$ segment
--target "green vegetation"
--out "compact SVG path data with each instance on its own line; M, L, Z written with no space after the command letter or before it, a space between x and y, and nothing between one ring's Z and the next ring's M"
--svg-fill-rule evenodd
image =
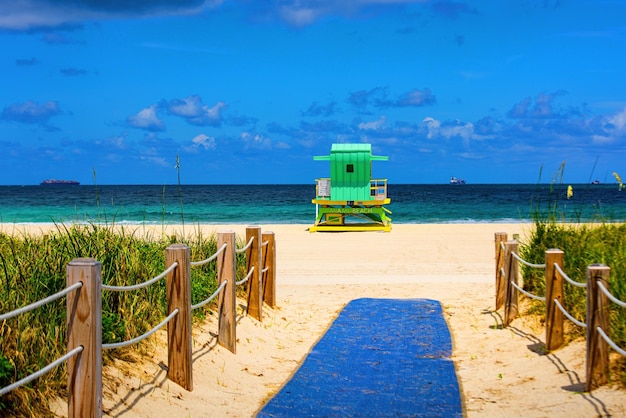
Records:
M563 270L571 279L582 283L586 282L586 270L590 264L603 264L611 268L609 280L609 290L618 300L626 301L626 223L611 223L601 216L596 223L580 224L559 222L563 218L558 209L555 184L562 184L566 162L562 162L550 183L550 194L556 197L545 202L531 202L534 206L534 228L525 242L520 243L520 257L533 264L543 264L545 260L545 251L549 249L561 249L564 253ZM577 287L564 282L563 306L574 317L586 323L587 292L585 288ZM610 328L606 334L620 347L626 347L626 310L614 303L610 303ZM521 265L524 288L533 294L546 295L545 271ZM620 380L626 386L626 358L620 356L613 365L614 380ZM586 330L566 321L566 339L572 339L586 335ZM545 315L545 303L532 301L529 313ZM622 188L621 179L617 173L613 173L620 186L616 193L621 193ZM570 185L567 196L568 200L573 192Z
M109 225L71 225L57 224L54 232L48 235L16 235L0 233L0 313L5 313L40 300L65 288L66 284L66 266L72 259L82 257L96 258L102 265L103 284L120 286L142 283L160 274L165 268L165 248L173 243L185 243L191 248L191 260L204 260L217 251L217 236L204 237L199 230L192 238L182 236L160 237L144 236L137 231ZM62 298L38 309L0 323L0 388L38 370L66 353L66 300ZM120 342L139 336L152 328L165 317L166 294L165 280L161 280L148 288L127 292L115 292L103 291L103 343ZM66 367L62 366L29 384L0 398L0 416L19 416L46 415L47 401L57 396L66 396ZM215 262L192 269L192 304L198 303L210 296L217 288ZM130 347L103 351L105 363L112 358L128 358L131 351L147 350L147 345L139 344ZM198 321L216 308L216 300L193 312ZM245 260L243 255L237 255L237 276L245 276ZM246 244L238 241L239 246Z
M570 279L585 283L587 266L593 264L604 264L611 268L609 283L609 289L613 295L622 301L626 301L626 224L563 224L549 219L537 220L527 242L520 245L520 256L529 262L540 264L545 262L545 250L555 248L564 251L564 270ZM572 316L586 323L586 289L573 286L565 282L564 287L564 307ZM626 347L626 310L611 302L609 336L619 347ZM522 266L522 272L524 280L524 288L534 294L545 295L545 276L543 270ZM622 356L615 367L622 382L626 383L626 360ZM572 325L566 337L573 338L584 335L586 330ZM532 303L533 312L543 314L545 310L545 303Z

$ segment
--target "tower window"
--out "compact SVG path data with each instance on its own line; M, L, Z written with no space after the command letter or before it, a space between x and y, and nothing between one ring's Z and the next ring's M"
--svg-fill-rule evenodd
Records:
M349 173L353 173L354 171L354 165L352 164L347 164L346 167L346 172Z

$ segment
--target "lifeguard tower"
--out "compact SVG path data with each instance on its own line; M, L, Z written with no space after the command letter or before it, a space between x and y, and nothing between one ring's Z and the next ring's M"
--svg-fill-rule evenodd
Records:
M391 225L390 211L383 206L391 202L387 195L387 179L371 179L372 161L387 161L389 157L372 155L371 144L333 144L330 156L314 156L315 161L330 161L330 178L316 178L316 198L311 201L316 207L316 220L314 225L309 228L309 232L324 231L381 231L390 232Z

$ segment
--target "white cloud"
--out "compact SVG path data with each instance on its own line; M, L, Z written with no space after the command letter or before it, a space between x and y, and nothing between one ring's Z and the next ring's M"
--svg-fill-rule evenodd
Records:
M312 23L325 13L323 9L304 8L300 8L293 6L284 6L279 9L279 16L290 24L296 26L304 26L308 25Z
M599 133L592 134L592 142L595 144L608 144L613 143L621 139L626 139L626 106L622 111L610 116L604 116L602 119L602 130L594 129L593 130Z
M149 0L122 1L96 0L2 0L0 4L0 28L15 30L24 30L41 27L51 27L94 20L103 20L121 18L138 18L158 16L191 15L218 6L223 0L211 0L199 1L163 0L159 1Z
M452 122L443 124L439 121L431 117L426 117L422 122L422 126L426 131L426 137L429 139L436 139L440 138L447 139L459 137L463 139L466 144L467 144L469 140L474 138L474 125L469 122L454 121Z
M202 116L207 119L211 121L216 121L221 120L221 111L227 107L225 103L220 101L212 107L204 106L202 110Z
M152 131L165 131L165 126L162 120L158 116L156 112L157 105L153 105L148 108L145 108L138 112L136 115L128 117L127 121L129 125L136 128L145 129Z
M216 141L214 137L211 137L204 134L200 134L198 135L192 139L193 146L197 148L201 148L205 150L212 150L216 148Z
M127 148L126 139L126 133L110 137L105 140L107 144L113 147L114 148L121 149L125 149Z
M426 2L429 0L325 0L317 0L313 1L299 0L283 1L276 12L279 17L288 23L295 26L305 26L311 24L325 16L350 16L355 14L362 10L372 6L420 3Z
M27 101L23 103L16 103L3 109L0 115L0 119L11 120L23 123L31 124L38 123L44 124L52 117L59 115L63 113L56 101L51 101L41 104L31 101Z
M386 116L381 116L378 120L369 122L365 122L358 124L358 128L362 130L378 130L385 125L386 121Z
M220 126L222 122L222 113L228 106L222 101L217 102L214 106L210 107L203 104L201 97L197 95L193 95L183 99L176 99L166 102L162 105L170 114L181 117L192 124L202 126Z
M288 143L283 141L279 141L272 145L276 149L280 149L285 150L290 149L293 147Z
M613 142L613 140L610 136L602 135L592 135L591 139L593 144L600 145L609 144Z
M447 125L441 128L441 135L446 138L460 137L465 140L470 140L473 136L473 132L474 128L473 124L468 122L469 123L460 123L456 125Z
M169 106L168 110L172 113L179 116L184 117L193 117L198 116L202 113L202 109L203 105L200 96L194 95L183 99L172 101Z
M95 17L92 13L86 12L78 13L67 5L63 6L55 5L44 1L30 0L19 0L17 1L8 1L0 3L0 27L5 29L22 30L34 27L49 26L55 26L79 20L79 18L88 19Z
M155 165L163 167L171 167L171 162L166 161L163 157L159 157L155 156L156 157L150 156L140 156L140 159L147 162L152 164Z
M425 136L429 139L433 139L438 137L439 135L439 131L441 123L435 119L431 117L427 117L423 119L422 124L425 128L427 131L427 135Z
M272 141L268 138L261 135L257 133L251 133L246 131L242 132L240 136L246 145L247 148L251 148L272 149Z
M617 131L623 134L626 130L626 106L623 110L612 117L609 117L609 122L613 125L614 125Z

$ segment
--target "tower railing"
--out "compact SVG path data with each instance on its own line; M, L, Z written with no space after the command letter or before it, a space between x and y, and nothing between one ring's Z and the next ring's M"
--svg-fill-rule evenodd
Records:
M371 199L369 200L385 200L387 197L387 179L371 179L369 188L370 190L369 195ZM331 192L332 184L330 178L318 178L316 181L316 200L331 200Z

